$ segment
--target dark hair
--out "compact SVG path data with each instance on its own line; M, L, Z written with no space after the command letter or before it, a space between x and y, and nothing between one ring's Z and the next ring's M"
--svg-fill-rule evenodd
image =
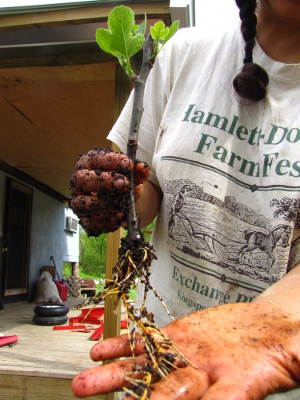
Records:
M241 21L241 30L245 43L245 48L244 65L240 73L233 79L233 86L236 92L240 97L255 101L263 100L266 95L269 79L266 71L261 67L253 62L253 50L255 43L257 19L255 12L256 6L256 0L236 0L236 3L240 10L239 14Z

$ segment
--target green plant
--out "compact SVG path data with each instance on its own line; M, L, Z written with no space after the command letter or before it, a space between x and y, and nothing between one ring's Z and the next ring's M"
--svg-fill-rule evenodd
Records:
M146 16L144 21L141 25L136 25L134 17L134 12L128 7L122 5L114 8L109 14L107 24L109 29L101 28L96 29L96 40L100 48L104 51L116 57L122 67L130 78L135 78L136 76L131 65L131 58L141 50L144 44L145 38L144 36L146 27ZM155 25L150 27L150 31L155 47L151 56L153 60L157 55L165 43L175 34L179 27L179 21L175 21L170 27L166 27L162 21L158 21Z
M170 27L166 27L164 23L161 21L156 22L153 27L152 25L150 28L151 35L154 41L155 45L154 51L152 57L154 59L160 51L164 45L177 31L179 27L179 21L174 21L171 25Z
M71 263L67 262L64 262L63 265L63 274L64 278L66 276L71 276L72 274L72 268Z
M88 236L84 229L80 228L79 247L79 266L81 275L86 274L91 276L97 279L101 276L105 275L106 254L107 244L107 235L103 234L97 237Z

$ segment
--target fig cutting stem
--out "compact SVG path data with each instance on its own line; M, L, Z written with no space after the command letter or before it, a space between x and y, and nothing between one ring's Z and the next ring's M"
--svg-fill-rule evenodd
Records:
M138 144L138 134L141 120L144 109L143 108L144 91L147 78L152 67L152 57L154 46L154 42L150 34L149 34L145 40L143 47L143 59L141 69L139 75L136 77L133 88L134 92L134 96L132 113L129 133L127 145L127 154L134 162L136 159L136 155ZM128 239L141 239L141 233L139 227L139 221L137 216L136 207L134 187L135 186L134 177L134 168L131 172L130 180L129 199L129 208L127 218Z

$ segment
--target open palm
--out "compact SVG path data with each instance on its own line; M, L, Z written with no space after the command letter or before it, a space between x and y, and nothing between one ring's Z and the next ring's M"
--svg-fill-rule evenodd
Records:
M167 325L163 330L191 362L185 367L174 370L167 378L154 384L151 396L151 400L180 399L192 400L196 399L211 400L223 399L238 400L261 400L268 394L297 387L300 380L300 321L284 314L279 310L267 304L238 303L211 308L190 314ZM134 363L131 358L92 368L77 375L73 381L72 388L75 395L81 397L121 390L126 383L125 376ZM96 361L129 356L131 353L127 334L122 336L105 340L96 344L91 351L91 358ZM136 348L137 360L142 363L144 358L143 341L137 341Z

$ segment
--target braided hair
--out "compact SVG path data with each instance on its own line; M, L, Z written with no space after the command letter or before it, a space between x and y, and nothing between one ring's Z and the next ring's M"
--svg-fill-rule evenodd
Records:
M236 3L240 10L239 14L241 21L241 30L245 43L245 48L244 65L240 73L233 79L233 86L236 92L240 97L254 101L261 101L266 95L269 79L265 70L261 67L253 62L253 50L255 43L257 19L255 12L256 6L256 0L236 0Z

